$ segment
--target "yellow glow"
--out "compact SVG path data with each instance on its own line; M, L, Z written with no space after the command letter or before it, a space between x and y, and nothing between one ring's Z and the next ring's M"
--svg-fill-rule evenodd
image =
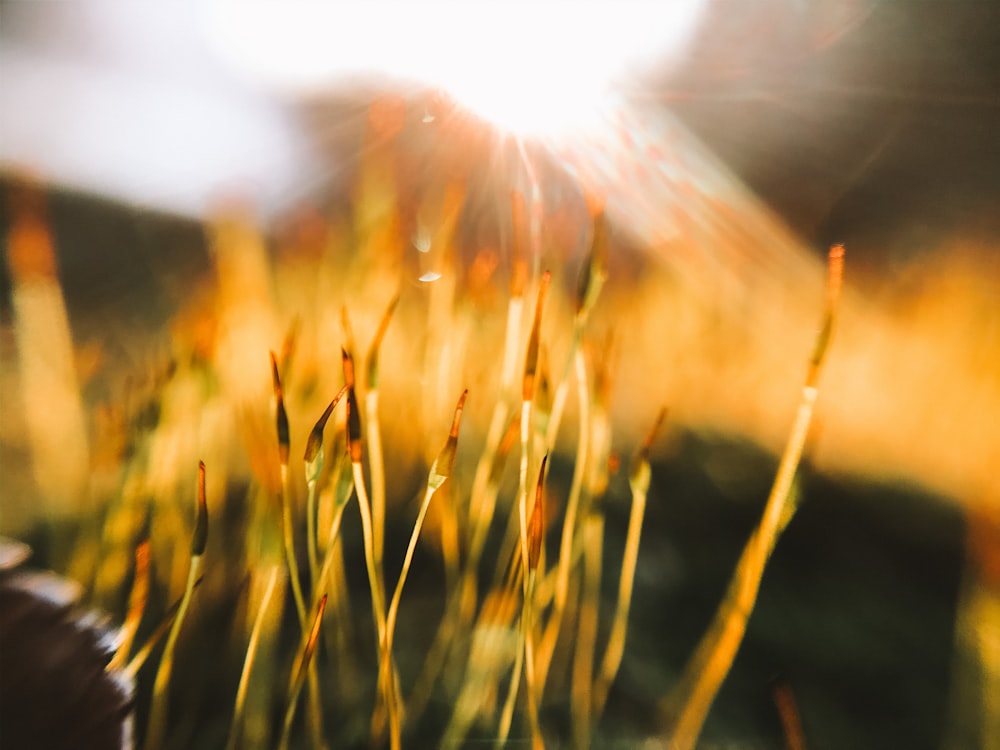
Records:
M469 109L502 128L521 134L548 135L588 124L610 85L636 67L654 64L661 70L681 49L697 19L703 0L681 0L669 3L640 2L518 3L481 2L375 3L278 3L254 1L216 0L207 6L205 29L216 49L232 65L259 82L286 90L311 93L326 90L353 76L387 76L405 82L443 88Z

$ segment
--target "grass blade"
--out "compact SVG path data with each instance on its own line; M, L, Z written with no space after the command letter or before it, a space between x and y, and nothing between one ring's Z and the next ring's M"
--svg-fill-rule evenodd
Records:
M172 672L176 642L191 601L207 540L208 525L207 508L205 493L205 465L200 461L198 476L198 511L196 524L191 546L191 558L186 586L177 615L172 624L156 676L155 680L145 747L149 750L159 750L162 746L165 736L168 705L168 689Z
M668 715L677 709L677 716L670 729L671 741L678 750L687 750L694 747L708 712L742 641L748 619L753 610L765 566L786 517L786 505L804 446L818 393L818 381L832 335L842 283L844 247L836 244L829 253L826 308L823 325L810 360L808 371L795 421L783 454L761 521L745 547L724 600L717 611L712 624L688 663L678 687L662 707Z

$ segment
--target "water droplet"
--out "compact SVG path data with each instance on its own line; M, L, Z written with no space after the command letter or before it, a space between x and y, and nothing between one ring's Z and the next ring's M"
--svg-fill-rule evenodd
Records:
M419 281L427 283L433 282L441 278L442 274L434 271L429 271L419 276Z
M431 238L429 234L423 226L418 226L412 240L414 246L420 253L426 253L430 251L431 245Z

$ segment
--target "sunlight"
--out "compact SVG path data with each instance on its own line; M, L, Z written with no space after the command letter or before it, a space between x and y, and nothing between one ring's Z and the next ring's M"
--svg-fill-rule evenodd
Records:
M214 0L204 17L206 34L222 57L257 83L299 93L323 92L333 85L358 77L386 77L408 83L443 89L477 115L503 129L520 135L545 136L576 129L593 117L610 85L648 65L661 71L679 56L699 17L703 0L687 0L666 4L640 2L512 5L493 2L371 3L327 4L300 2L295 5Z

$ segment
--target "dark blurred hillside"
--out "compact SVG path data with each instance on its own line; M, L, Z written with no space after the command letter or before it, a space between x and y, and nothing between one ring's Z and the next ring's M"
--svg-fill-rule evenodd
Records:
M947 234L995 237L1000 228L1000 179L1000 4L988 2L793 2L774 0L749 5L723 0L714 3L684 68L664 86L663 99L747 184L808 240L823 246L834 241L851 242L853 253L905 252Z

